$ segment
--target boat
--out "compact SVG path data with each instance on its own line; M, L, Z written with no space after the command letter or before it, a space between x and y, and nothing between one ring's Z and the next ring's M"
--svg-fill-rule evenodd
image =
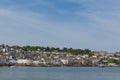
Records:
M104 68L106 66L103 64L99 64L99 68Z
M10 66L10 68L16 68L16 66Z

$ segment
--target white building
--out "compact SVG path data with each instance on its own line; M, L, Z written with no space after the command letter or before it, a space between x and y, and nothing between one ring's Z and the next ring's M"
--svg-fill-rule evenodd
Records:
M23 59L18 59L16 62L19 64L30 64L32 61L31 60Z
M68 64L68 60L64 59L61 59L61 62L64 64Z

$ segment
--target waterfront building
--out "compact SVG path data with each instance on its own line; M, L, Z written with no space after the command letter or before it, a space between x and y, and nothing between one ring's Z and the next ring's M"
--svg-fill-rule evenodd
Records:
M32 63L32 61L27 59L19 59L15 62L17 62L17 64L28 64L28 65Z

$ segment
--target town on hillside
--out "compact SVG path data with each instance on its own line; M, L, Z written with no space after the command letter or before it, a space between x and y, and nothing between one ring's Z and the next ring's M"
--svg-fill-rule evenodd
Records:
M51 67L58 66L62 67L66 66L77 67L85 66L94 67L100 66L98 65L102 64L107 67L120 67L120 52L110 53L109 53L105 51L92 51L88 49L83 49L85 50L79 49L67 48L59 49L61 48L48 47L32 46L22 46L24 47L18 46L10 46L3 44L1 45L0 46L0 66L28 66L45 67Z

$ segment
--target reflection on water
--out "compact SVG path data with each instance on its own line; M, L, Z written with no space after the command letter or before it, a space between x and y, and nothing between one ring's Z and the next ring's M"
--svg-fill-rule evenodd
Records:
M0 70L0 79L3 80L120 80L120 68L118 67L109 68L105 67L107 68L90 67L43 67L45 68L41 67L21 67L13 68L5 67L1 67Z

